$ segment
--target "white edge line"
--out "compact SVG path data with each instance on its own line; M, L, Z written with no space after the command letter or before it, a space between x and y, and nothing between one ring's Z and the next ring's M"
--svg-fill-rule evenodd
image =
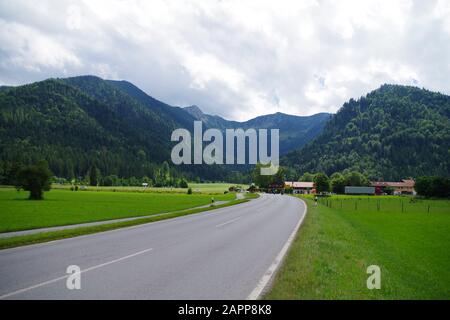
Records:
M256 300L260 299L262 295L268 288L275 275L282 263L288 250L290 247L307 213L307 205L302 199L298 199L304 204L304 210L303 215L300 219L295 228L280 251L276 257L274 261L267 270L259 281L257 285L247 298L247 300Z
M40 283L35 285L8 293L1 296L0 295L0 300L5 299L12 296L26 292L43 286L57 282L64 279L68 278L70 275L66 275L57 278ZM94 270L114 263L145 253L150 251L154 249L153 248L149 248L120 258L94 266L88 268L80 271L80 274Z

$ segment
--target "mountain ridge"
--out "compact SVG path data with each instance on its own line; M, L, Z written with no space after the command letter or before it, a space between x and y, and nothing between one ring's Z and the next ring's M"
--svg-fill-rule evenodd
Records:
M245 130L251 128L280 129L280 154L284 154L296 147L299 148L308 142L318 134L323 128L326 122L332 115L328 113L320 113L309 116L300 116L287 114L279 112L272 114L262 115L242 122L224 119L220 116L205 114L198 106L195 105L183 108L194 117L207 125L205 126L221 129L234 129L241 128Z
M55 175L68 178L85 176L91 166L95 165L103 175L115 175L121 177L137 177L157 175L163 162L169 162L171 149L175 143L170 141L171 132L177 128L185 128L192 131L194 117L181 107L175 107L153 98L131 83L126 81L104 80L95 76L81 76L66 78L53 78L20 86L0 88L0 179L13 167L15 162L26 164L33 163L41 159L46 159ZM236 167L204 166L172 166L175 175L186 175L191 179L198 177L208 180L226 180ZM222 122L222 126L239 126L239 123L212 116L207 116Z
M351 99L331 118L322 132L302 148L289 153L280 161L284 165L294 168L299 175L306 172L324 172L328 174L345 170L355 170L364 173L372 179L396 180L424 175L450 176L450 96L411 86L385 84L357 100Z

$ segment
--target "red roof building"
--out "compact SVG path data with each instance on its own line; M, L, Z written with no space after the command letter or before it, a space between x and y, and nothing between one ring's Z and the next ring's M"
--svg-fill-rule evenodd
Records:
M288 188L292 188L294 192L294 193L298 193L305 194L315 193L315 187L313 182L292 182L286 181L285 183L285 187Z
M371 182L371 185L377 188L384 188L388 187L394 189L394 194L414 194L415 192L414 188L415 184L415 181L410 179L405 179L400 182L386 182L382 181L376 182Z

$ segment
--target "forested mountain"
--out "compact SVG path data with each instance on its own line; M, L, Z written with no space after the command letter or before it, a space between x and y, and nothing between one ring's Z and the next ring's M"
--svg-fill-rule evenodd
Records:
M113 85L119 89L123 91L138 101L143 105L149 108L155 112L159 114L165 116L163 117L174 123L175 126L191 130L193 126L194 117L192 116L180 107L171 106L156 99L150 96L140 89L131 83L126 81L120 81L106 80L108 83Z
M54 174L61 177L72 177L83 176L94 163L102 172L126 177L131 176L142 176L154 169L151 163L160 163L170 158L170 133L174 125L163 120L159 114L142 106L98 78L84 77L77 80L76 86L86 86L83 91L68 83L76 80L48 80L7 90L0 94L0 144L3 167L13 162L34 163L41 159L47 160Z
M92 167L97 168L102 176L111 175L127 178L148 176L153 182L163 179L167 180L167 167L163 162L170 162L170 151L174 144L170 140L171 132L177 128L186 128L191 130L196 117L185 109L168 105L151 97L129 82L123 81L111 81L92 76L83 76L64 79L53 79L17 87L0 87L0 183L5 182L9 174L17 164L31 164L43 159L47 160L51 169L56 176L70 179L86 176ZM279 120L276 122L255 120L256 129L273 125L280 127L283 141L283 128L292 129L294 133L288 137L291 147L302 145L304 139L309 139L321 129L320 118L325 123L326 117L319 116L310 122L302 124L301 117L292 117L293 122L288 121L290 116L277 114L267 117ZM233 172L234 166L171 166L171 177L184 176L190 179L200 178L208 180L242 180L242 172ZM250 122L242 124L217 117L204 115L208 118L215 118L222 122L220 126L216 123L205 121L205 128L212 127L250 127ZM287 122L284 126L281 118L286 118Z
M331 115L327 113L321 113L310 116L297 116L280 113L271 114L257 117L253 119L243 122L229 121L218 116L204 114L198 106L192 106L183 108L197 119L203 121L207 126L221 129L232 128L241 128L245 130L251 128L280 129L280 154L284 154L302 146L318 135L322 130L328 120L330 119Z
M348 102L333 116L319 136L301 149L290 153L282 160L281 164L294 168L298 173L323 171L328 174L349 169L363 172L373 179L395 180L408 177L417 177L423 175L433 175L450 176L450 96L421 89L415 87L394 85L385 85L356 101L352 99Z

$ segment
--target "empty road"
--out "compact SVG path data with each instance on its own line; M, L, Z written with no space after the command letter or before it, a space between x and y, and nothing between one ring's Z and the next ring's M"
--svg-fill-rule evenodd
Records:
M267 271L274 269L274 263L286 249L286 243L298 226L306 211L303 202L296 198L284 195L261 195L261 197L246 203L202 213L143 225L41 244L9 249L0 251L0 299L245 299L253 296L264 284L261 280ZM66 285L68 274L67 269L71 264L81 268L81 289L69 290Z

